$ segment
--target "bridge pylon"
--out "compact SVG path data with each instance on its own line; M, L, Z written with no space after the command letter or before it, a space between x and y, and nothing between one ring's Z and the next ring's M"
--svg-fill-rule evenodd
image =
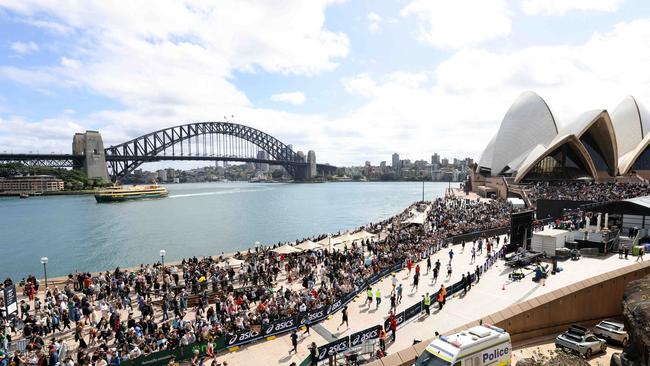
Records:
M99 179L105 182L109 181L106 163L105 152L102 138L100 133L96 131L87 131L84 133L76 133L73 138L72 149L73 155L83 155L82 165L74 168L82 169L88 178L95 179Z

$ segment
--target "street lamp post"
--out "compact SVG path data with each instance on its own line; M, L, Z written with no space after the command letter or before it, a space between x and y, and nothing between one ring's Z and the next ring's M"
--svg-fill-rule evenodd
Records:
M332 248L331 242L332 234L330 233L327 234L328 240L328 249L331 253L333 249Z
M48 284L47 272L46 267L49 259L48 258L48 257L41 257L41 262L43 265L44 269L45 285L46 290L48 286Z
M163 271L164 269L164 258L166 254L166 250L162 249L161 248L159 255L160 253L161 259L161 260Z

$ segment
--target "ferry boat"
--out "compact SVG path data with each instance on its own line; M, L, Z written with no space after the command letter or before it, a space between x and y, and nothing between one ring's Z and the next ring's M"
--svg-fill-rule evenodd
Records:
M95 198L98 203L113 202L118 202L130 200L152 198L163 198L168 196L168 190L164 187L157 184L152 184L150 185L117 186L115 186L99 190L95 195Z

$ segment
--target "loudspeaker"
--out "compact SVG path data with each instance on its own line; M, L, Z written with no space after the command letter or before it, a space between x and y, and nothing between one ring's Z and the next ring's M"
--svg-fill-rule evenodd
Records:
M519 247L523 247L530 250L530 243L532 236L532 226L534 219L534 210L528 210L511 214L511 239L507 251L510 252L514 251Z

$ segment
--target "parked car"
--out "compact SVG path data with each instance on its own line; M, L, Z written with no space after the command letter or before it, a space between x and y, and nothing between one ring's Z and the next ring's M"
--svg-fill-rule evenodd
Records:
M597 337L597 336L583 327L575 325L572 325L566 332L556 337L555 343L556 347L571 350L576 352L588 359L595 353L602 352L606 352L607 344L605 340Z
M594 327L593 332L595 335L606 340L611 343L616 343L621 345L624 347L628 344L629 336L627 332L624 328L624 324L618 321L607 319L602 321Z

